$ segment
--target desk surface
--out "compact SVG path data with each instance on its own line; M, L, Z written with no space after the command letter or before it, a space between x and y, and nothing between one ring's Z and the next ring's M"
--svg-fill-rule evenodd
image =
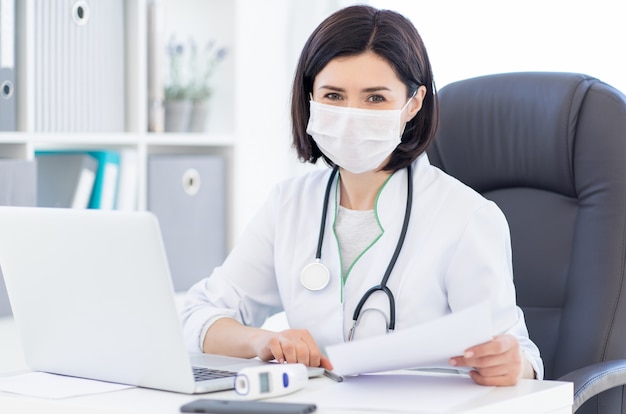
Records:
M94 395L55 400L17 396L0 392L0 412L16 414L40 412L48 414L72 414L76 413L113 414L121 413L130 414L174 414L179 413L179 406L198 398L236 399L236 394L231 391L194 396L137 388ZM504 387L494 388L481 396L455 407L452 412L459 414L539 413L560 414L571 413L572 397L572 384L563 382L524 380L514 387ZM26 368L12 320L0 317L0 374ZM310 380L305 388L293 394L282 397L276 401L305 402L315 402L319 408L315 413L326 414L340 413L346 414L363 412L363 409L348 410L335 407L327 402L313 400L314 394L328 389L338 384L329 379L323 377ZM412 401L410 395L406 400L406 412L427 414L437 412L420 410L419 401ZM384 399L385 395L381 393L380 399Z

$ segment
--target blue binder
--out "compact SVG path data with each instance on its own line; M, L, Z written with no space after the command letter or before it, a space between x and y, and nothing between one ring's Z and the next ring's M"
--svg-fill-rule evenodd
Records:
M96 209L115 209L116 204L120 167L120 155L117 151L102 150L87 153L98 161L98 168L91 197L89 203L89 208Z

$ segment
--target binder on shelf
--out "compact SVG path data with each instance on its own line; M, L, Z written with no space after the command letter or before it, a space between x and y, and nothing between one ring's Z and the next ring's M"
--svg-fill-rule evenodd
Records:
M125 53L124 30L119 30L125 19L125 0L91 0L87 1L49 0L17 0L15 4L16 34L16 65L20 74L16 77L19 96L17 103L17 130L32 132L125 132L125 95L120 92L125 90Z
M118 184L120 165L120 155L117 151L103 150L101 151L91 151L87 154L96 159L98 163L97 171L89 204L89 208L94 209L101 209L110 210L115 209L116 203Z
M16 82L15 75L15 0L0 0L0 131L16 131L16 109L15 86Z
M78 208L84 209L88 207L96 176L98 161L86 153L76 152L40 152L36 152L37 170L37 205L41 207Z
M224 157L213 155L159 155L150 156L148 162L148 207L159 219L175 290L183 291L202 278L210 274L213 268L221 264L226 257L226 163Z
M138 205L139 171L139 160L137 151L134 149L125 149L120 152L119 171L116 208L117 210L130 211L136 210Z
M0 162L0 205L23 206L37 206L37 170L35 161L24 160L20 159L2 159Z

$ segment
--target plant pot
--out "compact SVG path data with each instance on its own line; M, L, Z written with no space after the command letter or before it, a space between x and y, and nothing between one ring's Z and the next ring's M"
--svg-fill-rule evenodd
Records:
M202 100L200 101L194 101L192 105L191 112L190 126L189 128L190 132L205 132L207 129L207 123L209 116L209 104L208 100Z
M187 132L189 128L190 119L192 106L192 102L188 100L167 100L165 103L165 132Z

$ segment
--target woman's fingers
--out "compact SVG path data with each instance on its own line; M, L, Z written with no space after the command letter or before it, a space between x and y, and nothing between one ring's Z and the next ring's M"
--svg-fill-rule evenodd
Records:
M517 339L510 335L501 335L488 342L468 349L463 356L454 357L450 359L450 364L454 366L469 366L475 369L469 374L476 383L484 385L515 385L521 376L522 364L522 359Z
M275 359L280 363L301 363L308 366L316 367L321 366L327 369L332 369L332 365L328 359L322 355L320 350L310 334L307 330L293 330L291 329L271 335L266 345L266 349L270 352L260 352L259 357L266 360Z

